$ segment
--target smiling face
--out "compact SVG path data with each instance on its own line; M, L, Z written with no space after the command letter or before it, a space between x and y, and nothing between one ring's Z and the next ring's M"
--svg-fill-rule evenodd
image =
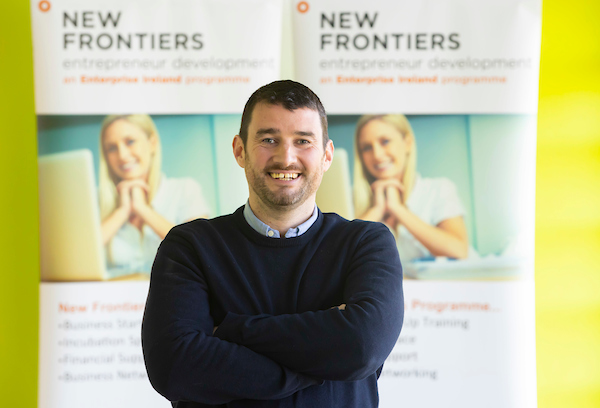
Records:
M379 119L375 119L370 121L362 127L358 139L358 147L361 159L365 169L374 179L384 179L397 178L401 180L404 174L407 163L407 157L412 147L412 140L404 135L394 126Z
M264 103L259 103L254 107L248 130L248 138L245 147L239 135L234 140L234 154L239 165L244 168L249 186L251 208L258 205L273 209L285 207L292 209L306 203L314 205L315 196L324 172L329 168L333 155L333 144L329 140L324 150L321 122L318 112L307 108L301 108L290 111L281 106Z
M106 128L103 135L102 144L106 160L111 173L121 180L146 179L152 162L152 157L155 151L157 139L155 135L148 136L140 127L123 119L118 119Z

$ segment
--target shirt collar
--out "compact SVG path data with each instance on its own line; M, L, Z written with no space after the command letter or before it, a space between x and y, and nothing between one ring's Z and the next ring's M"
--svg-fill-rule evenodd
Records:
M280 238L280 234L278 230L273 229L256 217L251 209L248 200L244 207L243 213L246 221L257 232L264 236L272 238ZM314 223L318 217L318 210L316 204L315 204L313 212L310 218L296 227L290 228L285 234L284 238L290 238L297 237L305 233Z

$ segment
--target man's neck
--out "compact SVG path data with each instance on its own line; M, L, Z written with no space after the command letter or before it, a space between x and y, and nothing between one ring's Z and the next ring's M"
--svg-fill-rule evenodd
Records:
M275 206L277 207L268 206L256 197L249 196L249 201L250 207L255 216L264 223L273 229L279 231L282 238L290 228L294 228L308 220L313 215L315 204L314 197L297 206Z

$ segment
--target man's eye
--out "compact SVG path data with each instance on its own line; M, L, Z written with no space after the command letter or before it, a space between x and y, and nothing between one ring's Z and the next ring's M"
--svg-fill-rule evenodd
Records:
M262 139L262 142L266 144L271 144L275 143L275 140L272 138L266 138Z
M298 144L305 145L310 144L310 141L306 139L301 139L297 141Z

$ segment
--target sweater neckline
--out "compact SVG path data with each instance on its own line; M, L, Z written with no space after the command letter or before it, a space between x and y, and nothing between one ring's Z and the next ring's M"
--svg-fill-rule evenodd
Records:
M244 206L241 206L232 214L236 224L244 235L252 242L259 245L271 247L291 247L305 244L314 236L321 227L323 220L323 215L319 208L318 210L318 217L311 227L304 233L298 237L284 238L275 238L264 236L252 228L245 219L243 213Z

